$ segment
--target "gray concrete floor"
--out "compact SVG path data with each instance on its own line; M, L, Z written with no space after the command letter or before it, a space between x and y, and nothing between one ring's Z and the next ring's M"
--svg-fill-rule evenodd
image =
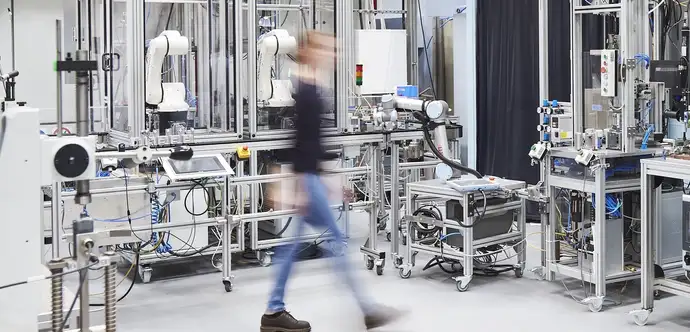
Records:
M528 271L522 279L516 279L511 272L498 277L476 277L467 292L459 293L449 275L435 269L421 273L421 266L416 267L410 279L402 280L390 263L382 277L365 269L362 258L357 249L366 233L366 223L358 223L353 226L349 257L353 268L362 285L377 302L403 310L407 313L400 321L379 331L434 331L447 330L470 331L528 331L532 332L605 331L687 331L690 327L690 300L678 297L668 297L656 302L656 310L650 318L650 324L643 328L636 326L626 312L639 308L639 283L628 283L621 294L623 285L610 285L611 300L623 304L609 307L599 313L592 313L571 298L561 281L551 282L539 281ZM127 332L224 331L254 332L259 330L260 320L272 282L273 269L256 266L241 268L235 271L235 290L230 293L225 293L218 273L171 279L155 280L148 284L136 284L130 295L118 305L118 330ZM315 332L365 331L357 308L342 284L331 271L328 258L299 262L289 286L287 301L291 312L298 318L310 321ZM576 298L585 294L581 284L571 281L566 283ZM539 262L539 249L529 248L528 265L533 266ZM529 240L533 246L539 243L538 235ZM530 226L532 231L538 231L538 226ZM119 291L126 289L126 280ZM420 254L418 263L426 258ZM384 247L390 245L381 238Z

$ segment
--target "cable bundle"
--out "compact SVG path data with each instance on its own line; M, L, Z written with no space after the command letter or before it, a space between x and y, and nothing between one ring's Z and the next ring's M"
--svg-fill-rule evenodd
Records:
M621 208L623 203L622 200L615 196L615 194L606 194L605 205L606 210L606 214L614 218L622 218L622 213ZM595 196L593 193L592 198L592 207L596 209L595 202Z

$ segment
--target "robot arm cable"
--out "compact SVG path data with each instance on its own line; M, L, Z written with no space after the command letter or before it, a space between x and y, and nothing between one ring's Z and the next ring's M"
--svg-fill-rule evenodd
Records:
M425 139L428 145L432 152L438 159L442 161L449 166L455 169L475 176L480 179L484 177L481 173L473 169L460 164L444 156L438 149L434 143L430 133L430 129L431 121L428 116L423 112L417 111L413 112L413 116L422 123L422 127Z

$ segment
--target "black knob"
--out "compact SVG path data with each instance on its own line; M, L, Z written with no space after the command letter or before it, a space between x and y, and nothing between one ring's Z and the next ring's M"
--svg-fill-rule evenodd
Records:
M690 254L686 254L684 257L684 262L686 266L690 266Z

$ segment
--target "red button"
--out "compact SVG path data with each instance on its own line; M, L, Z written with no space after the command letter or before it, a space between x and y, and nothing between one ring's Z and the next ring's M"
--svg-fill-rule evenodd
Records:
M606 73L607 71L605 67L602 67L601 69L601 73Z

